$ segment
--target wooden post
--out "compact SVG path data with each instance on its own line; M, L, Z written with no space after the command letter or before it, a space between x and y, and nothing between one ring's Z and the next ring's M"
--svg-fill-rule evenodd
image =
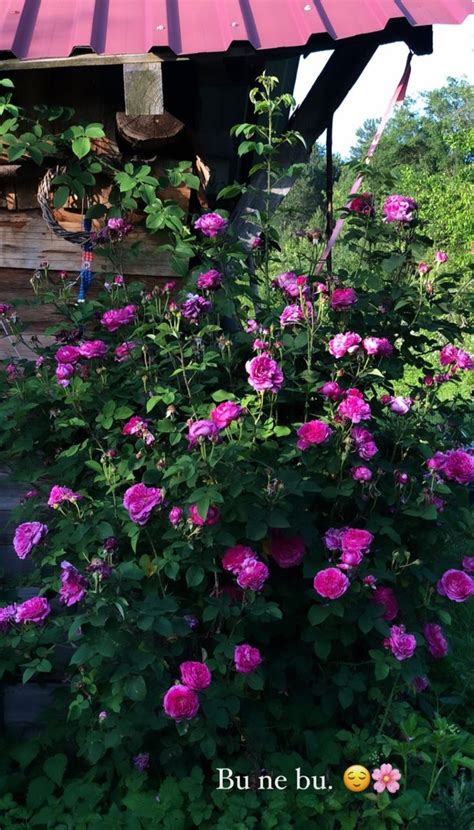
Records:
M326 238L329 242L333 227L333 157L332 153L333 135L333 116L331 115L328 121L326 132ZM330 275L332 270L332 252L330 252L326 260L327 270Z
M151 115L159 115L164 112L162 74L161 62L157 60L153 63L124 64L123 69L125 105L125 112L127 116Z

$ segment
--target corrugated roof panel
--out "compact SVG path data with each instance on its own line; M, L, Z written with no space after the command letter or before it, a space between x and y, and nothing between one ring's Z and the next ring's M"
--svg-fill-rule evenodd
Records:
M234 41L249 42L256 50L304 46L312 35L327 33L335 40L384 29L390 19L404 17L414 26L442 23L461 23L472 9L470 0L132 0L1 0L0 17L0 51L22 59L66 57L78 49L88 48L99 54L142 54L154 49L169 48L177 55L190 55L200 53L226 52Z

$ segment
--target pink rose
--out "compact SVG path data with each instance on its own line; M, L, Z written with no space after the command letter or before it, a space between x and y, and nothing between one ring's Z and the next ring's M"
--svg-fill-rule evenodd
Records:
M115 361L120 363L125 361L131 354L138 344L132 341L125 341L125 342L116 347L114 351Z
M457 602L462 602L470 598L474 593L474 580L468 574L463 571L452 569L448 569L441 577L437 584L437 590L440 595L445 596L451 600Z
M438 251L437 251L435 255L435 259L437 263L444 263L448 260L448 256L446 252L440 250Z
M214 420L202 419L188 424L188 433L187 437L189 449L193 449L200 441L200 439L206 439L215 442L219 439L219 430Z
M27 522L19 525L16 529L13 541L13 547L18 557L23 560L29 555L34 547L39 544L48 532L47 525L37 522Z
M352 468L351 472L352 478L356 481L361 481L366 482L370 481L373 477L372 471L368 468L364 466L359 466Z
M245 559L239 571L237 578L237 585L244 590L252 590L256 592L261 591L269 575L268 567L263 563L252 557Z
M343 552L359 552L363 554L368 553L374 538L373 534L366 530L353 528L345 528L341 534L341 548Z
M430 268L428 264L424 262L420 262L417 267L418 272L421 274L425 274L429 272Z
M349 579L340 569L333 567L329 567L318 572L314 578L314 590L321 596L332 600L337 599L343 595L349 587Z
M180 305L180 311L184 319L188 320L190 323L197 324L202 315L208 313L212 310L212 303L208 300L201 296L196 294L188 293L186 300Z
M169 521L172 526L175 527L182 521L183 517L183 509L177 506L171 508L169 515Z
M69 488L55 485L51 489L47 504L51 507L56 508L63 502L75 503L83 497L80 494L76 493Z
M101 340L93 340L91 341L86 341L81 344L79 348L80 354L83 358L89 359L103 357L107 354L107 345Z
M356 450L360 458L366 461L370 460L378 451L378 449L376 445L372 434L364 428L360 427L356 427L351 430L351 437L354 442Z
M337 311L349 308L357 303L358 297L356 292L354 289L349 287L350 288L339 288L334 290L331 296L330 303L332 309Z
M328 348L331 355L337 359L344 357L347 354L351 355L357 352L363 339L359 335L353 332L347 332L338 334L330 340Z
M249 547L241 545L237 545L226 549L222 561L222 567L227 571L237 575L239 574L246 560L251 559L257 560L257 554Z
M389 622L393 621L396 617L399 611L398 603L395 595L391 587L387 586L377 586L372 595L372 600L377 603L382 605L384 608L383 619Z
M335 401L339 400L344 394L344 390L341 388L337 382L326 382L323 386L318 389L319 393L330 400Z
M246 362L245 367L249 376L248 381L251 386L257 391L270 391L276 393L280 390L284 379L283 373L276 361L265 355L259 355Z
M145 525L151 516L154 509L162 504L163 500L163 495L161 489L154 487L147 487L144 483L139 483L132 486L125 491L123 501L123 505L128 512L131 521L138 525Z
M436 452L434 456L427 461L427 465L429 469L442 473L448 480L452 480L460 484L471 484L474 480L474 455L462 450L452 450L445 453L440 452Z
M46 598L36 596L38 597L33 597L18 605L16 608L15 623L23 623L32 622L38 624L44 621L45 618L50 614L51 610L50 606Z
M407 633L404 625L392 626L390 629L390 636L384 640L384 647L390 650L397 660L402 661L412 657L416 649L416 640L415 636Z
M100 322L109 332L113 332L125 325L131 324L135 319L137 311L137 306L130 304L126 306L118 309L110 309L101 316Z
M275 561L279 567L285 569L299 565L303 561L305 554L305 543L303 538L299 535L293 536L287 536L278 530L272 530L270 534L270 555Z
M454 370L459 368L465 370L470 370L474 369L474 359L465 351L456 347L451 344L446 344L440 352L439 358L441 366L451 365Z
M378 355L384 357L389 357L393 352L393 347L387 338L369 337L363 339L362 346L368 355Z
M234 421L239 419L243 413L242 407L238 404L231 401L226 401L217 405L210 413L210 417L219 429L225 429Z
M259 327L257 321L253 319L248 319L245 328L246 333L251 334L252 334L258 331Z
M327 548L332 551L337 551L341 550L342 546L342 539L348 528L343 528L339 529L333 528L329 528L326 532L324 536L324 543Z
M17 611L17 604L10 604L10 605L0 608L0 634L6 634L14 622Z
M462 562L462 566L465 571L469 573L474 573L474 556L464 556Z
M75 364L79 360L81 356L80 349L75 346L67 346L67 345L59 348L55 354L55 358L58 364Z
M261 664L262 660L259 649L246 644L243 644L235 647L234 656L234 663L237 672L247 674L252 672Z
M208 271L200 274L197 280L197 287L202 290L209 290L207 291L215 290L221 287L223 283L223 275L218 270L212 269Z
M355 197L350 200L347 206L348 210L353 213L365 216L370 216L373 212L373 195L367 192L364 192Z
M55 371L55 375L58 383L61 387L65 388L70 385L70 378L74 375L75 369L74 364L59 364Z
M441 625L434 623L426 623L423 627L423 634L427 643L427 648L430 655L439 660L448 654L448 644L442 630Z
M413 220L417 208L417 203L410 197L406 197L394 194L388 197L385 202L383 208L384 216L384 220L389 223L394 222L400 222L407 223Z
M318 445L327 441L328 441L333 432L333 431L325 422L318 420L312 420L302 425L297 431L298 440L297 445L298 449L305 450L314 445Z
M189 508L189 518L194 525L201 526L211 526L217 524L220 519L220 512L217 507L210 505L206 517L202 519L198 511L197 506L193 504Z
M180 668L181 681L183 685L194 690L201 690L207 688L211 684L212 678L210 670L205 663L193 661L190 661L181 663Z
M144 441L146 445L151 445L155 440L154 436L150 431L148 427L149 421L148 419L143 419L139 416L132 416L122 428L122 435L132 435L136 436Z
M293 304L294 305L289 305L284 308L280 316L280 325L284 328L291 325L294 325L303 321L304 321L304 315L299 305Z
M273 286L281 291L287 298L296 299L302 296L308 296L309 290L305 280L303 283L298 282L298 278L296 274L292 272L283 272L276 277L273 281Z
M208 213L203 215L194 222L194 228L200 231L205 236L209 238L213 238L224 231L225 231L228 225L228 220L215 213Z
M176 721L189 720L196 716L199 709L199 701L198 696L194 690L185 685L177 684L169 689L164 696L163 705L166 715Z
M61 578L60 601L68 607L73 606L85 596L88 585L88 581L73 565L66 561L61 562Z
M416 692L420 693L424 691L428 688L429 684L428 678L424 676L418 676L413 678L412 684Z
M337 411L340 416L349 420L354 424L358 424L361 421L371 419L371 410L369 404L365 401L362 393L356 389L349 389L345 398L338 406Z
M393 412L400 415L404 415L408 413L413 403L413 401L409 398L401 396L390 396L389 408Z

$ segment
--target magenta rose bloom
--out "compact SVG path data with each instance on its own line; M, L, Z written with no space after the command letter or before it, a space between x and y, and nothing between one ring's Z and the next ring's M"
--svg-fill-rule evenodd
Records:
M189 293L186 300L181 305L180 310L183 317L185 319L192 323L197 323L202 315L211 311L212 309L212 304L203 297Z
M395 413L400 415L404 415L408 413L411 408L413 401L409 398L401 396L395 396L397 397L390 396L389 403L389 407L391 411Z
M349 389L345 398L339 405L337 409L338 414L345 419L350 420L353 424L357 424L361 421L371 419L371 410L369 404L365 401L362 393L356 389Z
M205 663L193 661L182 662L180 666L181 681L183 685L194 690L201 690L207 688L211 684L212 678L210 670Z
M370 216L373 212L373 195L367 192L363 192L350 200L346 208L353 213L364 216Z
M37 522L27 522L19 525L16 529L13 541L13 547L18 557L23 560L29 555L34 547L39 544L48 532L47 525Z
M121 327L133 323L136 317L137 309L135 305L130 304L126 306L118 309L110 309L101 316L100 322L109 332L113 332L117 330Z
M237 672L247 674L253 672L262 662L261 654L258 648L245 644L243 644L235 647L234 656L234 663Z
M448 260L448 256L446 252L440 250L436 252L435 257L436 262L442 264L440 263L444 263Z
M293 272L283 272L276 277L273 281L273 286L281 291L288 299L297 299L301 296L307 297L309 293L309 288L306 283L306 281L302 282L300 278Z
M66 345L59 348L55 354L55 358L58 364L74 364L81 358L81 353L79 348L75 346L70 346Z
M239 419L243 415L243 410L241 406L231 401L226 401L217 405L210 413L210 417L219 429L225 429L234 421Z
M297 447L302 450L307 450L310 446L320 444L325 442L329 439L333 432L333 431L325 422L318 420L313 420L302 425L297 431L298 440L297 443Z
M193 504L189 508L189 517L192 523L193 524L199 526L211 526L217 524L220 519L220 512L218 508L210 505L205 520L202 519L198 511L197 506Z
M114 351L114 357L115 361L120 363L123 362L129 358L133 350L137 347L137 343L130 341L125 341L125 342L116 347Z
M33 597L18 605L16 609L15 622L18 623L22 623L31 622L37 624L41 623L50 614L51 610L47 599L43 597Z
M51 489L47 504L51 507L56 508L64 502L75 503L83 497L80 494L76 493L69 488L55 485Z
M55 371L55 375L58 383L61 387L65 388L70 385L70 381L74 374L75 368L73 364L58 364Z
M227 548L222 559L222 567L227 571L237 575L239 574L246 560L251 559L257 560L258 558L256 553L249 547L241 545L237 545L232 547Z
M339 288L334 290L331 296L330 303L332 309L338 311L349 308L357 303L358 297L356 291L352 288Z
M386 199L383 207L384 217L384 221L391 223L392 222L398 222L407 223L412 221L417 208L417 204L414 199L394 194Z
M318 389L319 393L330 400L335 401L339 400L344 394L344 390L341 388L337 382L326 382L323 386Z
M468 353L462 349L458 349L456 363L456 368L464 370L470 371L474 369L474 358Z
M299 305L293 304L285 307L282 312L280 316L280 325L284 328L288 326L297 324L304 321L304 315L302 310Z
M143 419L139 416L132 416L122 428L122 435L134 435L143 440L147 446L155 442L155 438L148 427L149 423L149 419Z
M440 595L445 596L449 599L456 602L462 602L470 598L474 593L474 580L468 574L463 571L453 569L449 569L441 577L437 584L437 590Z
M212 269L207 272L200 274L197 280L197 287L203 290L216 290L222 286L223 282L223 275L218 270Z
M219 430L215 422L211 420L202 419L188 424L188 433L187 437L189 449L193 449L203 438L215 442L219 439Z
M164 710L167 716L177 721L189 720L196 716L199 709L199 700L195 690L185 685L177 684L169 689L164 696L163 703Z
M276 393L280 390L284 379L283 373L276 361L265 355L259 355L246 362L245 367L249 376L248 381L251 386L257 391L270 391Z
M347 332L338 334L330 340L328 348L331 355L337 359L344 357L347 354L351 355L357 352L363 339L359 335L353 332Z
M305 544L303 539L300 535L292 536L286 536L280 531L276 530L272 530L270 534L270 555L275 561L279 567L285 569L299 565L303 561L305 553Z
M205 236L209 238L213 238L224 231L225 231L228 225L228 220L215 213L208 213L203 215L194 222L194 228L200 231Z
M462 564L463 569L467 572L470 573L474 573L474 556L465 556L467 557L463 557Z
M337 551L341 550L342 546L342 539L348 528L343 528L339 529L333 528L329 528L326 532L324 536L324 543L327 548L332 551Z
M244 560L237 577L237 584L244 590L252 590L256 592L261 591L269 575L268 567L262 562L257 560L252 556Z
M128 512L132 522L139 525L145 525L149 519L154 509L162 504L163 500L163 495L161 489L154 487L147 487L144 483L139 483L132 486L125 491L123 501L123 505Z
M377 603L382 605L384 609L383 619L389 622L393 621L396 617L399 611L398 603L395 595L391 587L387 586L377 586L372 595L372 600Z
M429 684L428 678L424 676L418 676L413 678L412 684L416 692L420 693L424 691L428 688Z
M359 466L352 468L351 472L352 478L356 481L368 482L373 478L373 474L371 470L364 466Z
M80 353L81 357L88 359L98 358L103 357L107 354L107 345L101 340L94 340L90 341L86 341L81 344L79 348Z
M341 548L343 552L359 551L362 553L368 553L374 538L373 534L366 530L353 528L345 528L341 535Z
M387 338L367 337L362 342L363 347L367 354L372 355L378 355L384 357L389 357L393 352L393 347Z
M356 450L360 458L366 461L370 460L378 451L378 449L376 445L372 434L367 429L360 427L356 427L351 430L351 437L354 442Z
M441 471L448 480L452 480L460 484L470 484L474 482L474 455L462 450L453 450L446 453L441 469Z
M428 623L423 626L423 634L427 643L427 648L430 655L439 660L448 654L448 644L440 625L435 623Z
M10 605L0 608L0 634L6 634L13 623L14 623L17 610L17 604L10 604Z
M168 516L170 524L175 527L182 521L183 517L183 509L177 506L171 508Z
M72 606L79 602L85 595L88 587L88 580L70 563L64 560L61 564L61 573L60 578L61 582L60 595L60 601L68 607Z
M318 572L314 578L314 590L321 596L332 600L340 598L346 592L349 587L349 579L339 568L329 567Z
M390 629L390 636L384 640L384 647L390 650L397 660L402 661L412 657L416 649L416 640L415 636L407 633L404 625L392 626Z

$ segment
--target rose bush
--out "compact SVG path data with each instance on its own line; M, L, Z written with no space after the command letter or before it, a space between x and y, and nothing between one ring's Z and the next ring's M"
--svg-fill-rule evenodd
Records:
M420 245L429 245L417 220L415 198L398 196L348 219L356 236L370 233L369 262L353 275L292 274L281 261L276 280L269 275L277 263L270 215L261 213L262 234L250 269L247 252L233 236L225 211L208 213L176 231L175 254L196 262L180 285L159 285L150 293L124 280L81 305L40 285L45 300L53 300L68 321L55 327L56 345L39 347L37 362L15 361L2 374L0 448L29 495L15 512L15 550L32 565L24 578L38 595L19 603L18 584L6 585L0 617L3 680L61 679L47 729L2 753L3 806L13 822L35 818L32 826L117 827L306 827L316 814L321 828L434 827L437 786L473 765L474 747L464 722L455 727L456 699L445 716L438 706L452 685L448 669L450 632L456 609L474 593L468 488L474 479L474 461L463 432L470 402L461 396L446 402L440 393L446 383L455 389L473 361L459 354L459 337L443 292L430 295L418 270ZM217 766L255 778L262 770L294 778L295 767L329 778L331 792L231 793L215 791ZM357 799L339 782L346 766L354 760L382 771L393 763L403 769L399 787L379 784ZM415 367L418 378L408 397L399 390L405 367ZM252 97L268 110L272 97L268 77ZM248 152L259 127L242 125ZM445 371L427 385L434 359ZM22 326L6 313L13 336ZM396 271L383 268L390 257L398 259Z

